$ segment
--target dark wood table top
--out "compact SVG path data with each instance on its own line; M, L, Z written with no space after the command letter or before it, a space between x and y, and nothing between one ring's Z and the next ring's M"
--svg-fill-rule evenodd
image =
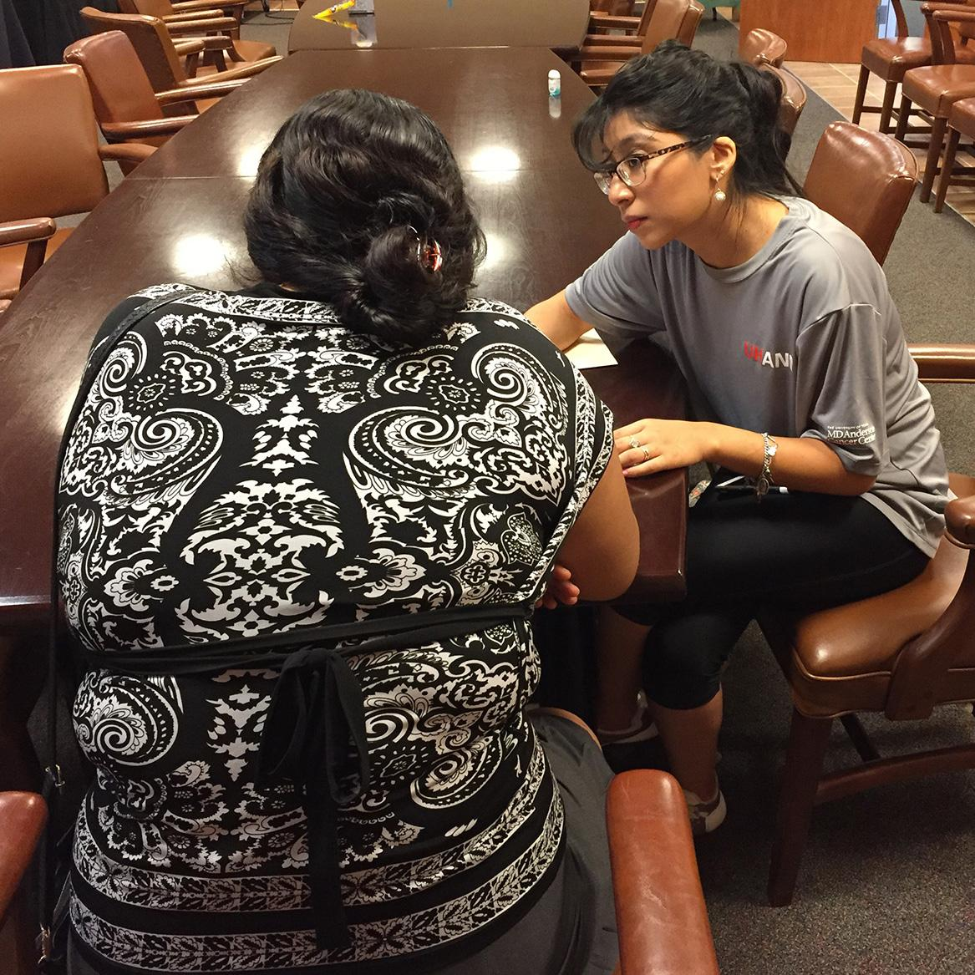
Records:
M568 139L571 120L591 96L579 78L563 73L562 118L551 118L544 76L556 59L545 49L429 51L433 86L418 84L414 64L399 51L303 53L287 58L224 100L164 146L95 209L0 319L0 633L42 620L48 608L53 471L59 439L92 338L108 311L125 296L153 283L180 281L211 288L238 288L235 273L252 270L246 255L240 214L263 147L279 124L306 98L326 88L358 84L417 101L440 124L457 153L489 242L488 258L477 276L477 292L523 309L562 288L621 235L620 221L573 155ZM632 486L646 543L640 582L650 598L677 598L682 594L683 534L685 475L675 471ZM649 349L628 357L623 367L590 371L593 384L624 423L651 410L661 416L680 416L684 406L673 372Z
M375 0L375 15L337 13L332 23L316 20L315 15L332 6L337 0L307 0L295 17L289 37L289 51L333 49L368 46L411 49L504 46L578 48L586 32L590 7L589 0ZM441 83L434 73L426 74L425 55L414 55L414 64L430 85Z

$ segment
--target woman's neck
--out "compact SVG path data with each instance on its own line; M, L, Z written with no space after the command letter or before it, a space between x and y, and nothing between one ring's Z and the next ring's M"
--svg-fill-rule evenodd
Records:
M757 254L773 235L779 223L789 210L781 201L768 197L755 195L746 199L741 207L713 204L696 230L683 241L705 263L716 268L731 268L744 263Z

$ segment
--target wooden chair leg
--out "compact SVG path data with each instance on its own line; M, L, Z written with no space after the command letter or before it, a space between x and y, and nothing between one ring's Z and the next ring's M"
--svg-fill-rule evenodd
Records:
M954 129L949 129L948 140L939 180L934 210L936 214L942 212L947 192L951 182L952 172L954 167L957 149L960 138L960 132Z
M905 138L908 120L911 113L912 101L905 96L902 96L897 125L895 132L895 138L901 141Z
M881 111L879 125L879 131L884 134L890 134L891 128L891 120L898 84L895 82L887 81Z
M938 167L944 143L945 132L947 125L947 119L935 117L933 121L930 141L925 166L925 170L919 199L923 203L928 203L933 185L938 171Z
M829 738L832 719L809 718L794 710L790 736L778 807L776 831L773 845L768 887L769 902L773 907L785 906L791 903L811 820L823 759Z
M859 124L863 109L868 81L870 72L866 66L861 65L858 81L855 103L852 118L853 124Z

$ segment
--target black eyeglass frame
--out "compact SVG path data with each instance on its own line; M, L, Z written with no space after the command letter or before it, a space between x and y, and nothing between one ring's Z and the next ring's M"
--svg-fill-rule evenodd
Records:
M612 182L613 175L617 175L623 184L630 188L640 185L646 179L646 165L652 159L702 144L709 141L713 141L714 136L706 135L693 140L689 140L648 153L630 153L614 167L610 169L593 172L593 177L597 185L604 195L608 195ZM640 178L634 179L622 171L623 164L632 159L640 159Z

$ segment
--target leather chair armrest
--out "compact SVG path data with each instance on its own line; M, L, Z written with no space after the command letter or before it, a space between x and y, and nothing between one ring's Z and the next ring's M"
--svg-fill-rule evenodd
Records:
M186 20L175 22L167 22L166 27L171 36L214 31L233 30L237 25L233 18L220 16L211 18L203 18L196 20Z
M0 246L26 243L37 240L45 240L53 236L56 231L56 223L52 218L43 217L0 222Z
M951 536L963 545L975 546L975 497L956 498L948 504L945 513L948 531Z
M607 800L607 817L622 971L623 975L660 975L664 973L693 973L697 975L717 975L718 968L696 860L686 804L680 786L671 775L655 770L637 770L621 773L611 782Z
M101 159L122 162L132 162L137 164L145 160L156 151L156 147L135 143L115 143L99 146L99 155Z
M101 129L106 138L113 142L120 142L133 139L173 134L198 118L198 115L185 115L176 117L169 117L158 119L101 124Z
M583 61L614 61L619 62L631 59L639 55L641 51L640 45L629 45L585 46L580 48L578 54L572 59Z
M199 99L219 98L236 90L246 82L247 78L242 78L232 81L214 81L210 83L198 83L194 85L190 82L183 88L156 93L156 98L160 105L167 105ZM219 77L223 78L228 72L222 72Z
M638 49L642 46L643 39L637 36L630 36L589 34L584 38L582 51L592 47L606 47L617 46L634 47Z
M251 77L261 73L272 64L282 60L281 56L276 56L258 61L245 63L235 68L220 72L218 76L221 82ZM192 89L196 90L199 86L197 79L188 79L184 86L180 85L181 89L187 90ZM194 97L210 97L200 94Z
M602 28L637 31L642 18L637 16L616 16L595 11L590 12L590 26Z
M920 380L927 383L946 382L975 382L975 344L909 344L908 349L917 364Z
M235 8L243 8L249 0L224 0L224 2L214 2L214 0L182 0L182 2L171 3L173 10L178 12L195 10L200 9L211 9L215 7L224 10Z
M188 11L166 15L160 18L168 28L175 23L190 23L202 19L207 19L220 18L225 16L222 10L210 6L196 11Z
M226 0L226 2L221 2L221 0L182 0L182 2L171 3L171 6L177 15L189 13L202 10L217 10L221 11L229 9L236 6L243 7L248 0Z
M0 821L3 825L0 835L0 924L5 916L22 878L33 857L35 849L42 836L47 819L47 808L42 797L34 793L20 792L2 792L0 796Z
M193 38L189 39L176 40L172 43L178 56L183 57L201 53L204 49L203 38Z

